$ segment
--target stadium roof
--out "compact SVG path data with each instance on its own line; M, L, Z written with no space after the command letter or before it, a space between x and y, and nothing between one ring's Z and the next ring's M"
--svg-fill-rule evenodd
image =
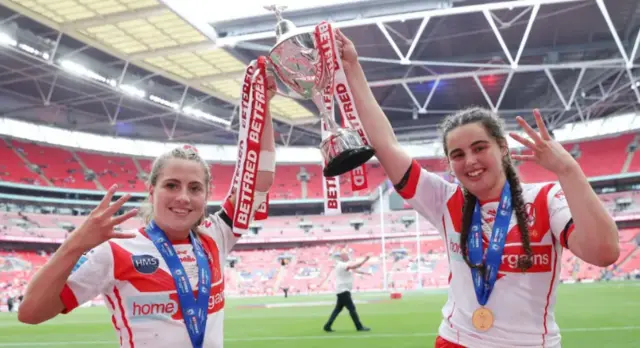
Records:
M354 41L374 92L402 140L429 140L436 136L436 126L444 116L466 106L479 105L496 109L512 126L515 115L530 117L531 108L540 107L552 128L581 119L595 118L635 109L640 100L637 65L640 21L640 2L633 0L522 0L505 2L466 0L403 0L278 2L292 4L283 15L300 27L311 26L328 19ZM201 0L105 0L99 1L63 0L6 0L0 7L0 110L2 116L89 132L157 140L220 144L236 144L237 110L242 72L247 62L266 53L275 42L275 16L262 8L266 1L244 1L230 5ZM316 108L312 103L276 97L272 105L280 145L317 145L321 141Z

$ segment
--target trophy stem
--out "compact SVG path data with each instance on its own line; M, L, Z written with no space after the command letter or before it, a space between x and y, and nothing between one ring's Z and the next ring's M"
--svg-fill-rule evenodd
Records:
M328 128L328 131L332 133L336 132L339 128L335 120L327 113L322 113L321 116L322 117L324 118Z
M323 94L316 90L313 90L312 95L312 100L318 108L320 112L320 116L325 122L328 128L327 130L332 133L333 133L339 129L339 127L334 118L330 113L325 104ZM332 98L332 103L333 101L333 95Z

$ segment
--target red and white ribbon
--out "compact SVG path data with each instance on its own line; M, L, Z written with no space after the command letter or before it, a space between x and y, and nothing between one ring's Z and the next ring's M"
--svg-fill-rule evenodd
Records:
M267 95L266 57L259 57L257 61L252 61L246 69L242 92L242 99L240 107L240 123L238 147L238 159L229 196L236 192L236 201L233 210L233 229L235 234L242 234L248 231L252 213L257 210L254 207L256 195L256 179L259 167L261 150L261 141L268 109ZM255 219L262 217L266 218L267 210L266 205L260 210L261 214L256 213Z
M357 110L355 105L355 101L347 80L344 70L342 61L337 52L339 52L334 38L332 47L336 57L335 86L335 95L340 107L342 119L342 126L345 128L352 128L359 134L362 140L363 144L368 145L370 144L369 140L363 127ZM366 163L350 171L352 187L352 191L358 191L368 189L368 182L366 172ZM335 34L331 31L333 39ZM331 27L329 23L330 31Z
M246 68L241 93L241 99L239 109L239 122L238 145L238 154L233 176L232 175L233 180L227 197L230 197L234 192L235 194L239 182L240 160L246 147L246 142L248 130L249 114L251 109L250 105L252 80L254 71L257 67L257 61L253 59Z
M316 69L320 73L327 72L330 83L323 93L323 99L327 108L330 112L330 117L334 117L333 110L333 97L337 100L340 107L342 127L356 129L364 144L368 145L369 141L360 120L349 85L344 72L342 61L339 55L335 38L335 34L330 23L322 22L315 28L314 35L316 42L316 47L318 47L326 69ZM339 214L341 211L339 201L339 181L335 178L324 178L323 185L325 200L325 215ZM350 171L353 192L368 189L368 183L365 164ZM328 134L326 125L322 122L322 136L324 140ZM336 205L333 201L335 198L338 202ZM332 183L326 179L334 179ZM317 76L318 80L324 76ZM331 191L335 188L336 192Z
M335 119L335 110L333 106L335 65L335 51L331 49L333 38L333 33L330 27L328 29L320 24L315 28L314 36L316 43L316 47L320 48L321 57L324 59L318 63L327 67L324 69L320 68L316 70L318 74L327 73L329 83L322 93L323 101L329 118ZM324 213L328 216L341 214L340 189L339 177L328 177L322 176L323 183L324 205ZM330 134L328 125L322 117L321 120L321 133L322 139L326 139ZM322 81L324 76L320 75L315 78ZM323 168L327 165L323 162Z

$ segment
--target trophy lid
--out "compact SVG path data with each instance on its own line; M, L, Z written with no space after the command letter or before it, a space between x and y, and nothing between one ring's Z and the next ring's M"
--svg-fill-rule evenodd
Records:
M296 28L295 24L292 21L284 19L285 20L280 20L276 25L276 37L278 42L285 40L289 37L293 35Z
M282 12L288 7L285 5L271 5L263 7L267 10L274 12L278 21L275 28L277 41L279 43L288 39L296 35L296 30L297 28L293 22L282 17Z

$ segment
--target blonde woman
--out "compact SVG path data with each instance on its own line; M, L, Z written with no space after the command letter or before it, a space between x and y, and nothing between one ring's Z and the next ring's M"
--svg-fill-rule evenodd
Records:
M193 147L185 146L174 149L158 157L153 164L148 183L149 210L142 214L148 224L136 231L117 233L113 228L138 214L136 209L119 216L114 216L131 196L127 195L110 204L117 187L110 188L101 202L59 248L48 263L38 271L28 286L18 317L21 322L32 324L42 323L62 313L67 313L100 294L104 296L121 347L199 347L214 348L223 347L224 279L225 258L241 236L233 232L232 225L236 194L232 192L220 212L206 216L206 205L210 187L211 175L209 167ZM276 160L271 117L267 114L261 145L261 159L256 176L256 202L264 198L274 179L273 164L261 165Z

